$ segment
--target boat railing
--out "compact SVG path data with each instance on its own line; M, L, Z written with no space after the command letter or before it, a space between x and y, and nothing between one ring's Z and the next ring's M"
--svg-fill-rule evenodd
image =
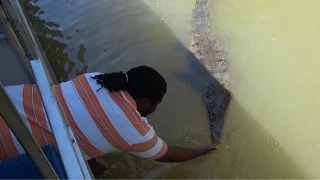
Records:
M69 179L91 179L92 175L82 155L72 130L70 126L66 120L65 116L58 103L52 88L57 82L50 65L45 56L33 29L29 24L19 0L10 0L9 2L14 9L17 16L24 29L34 45L33 49L36 55L37 59L30 59L29 61L25 61L26 66L30 67L36 83L38 86L42 99L44 107L54 135L64 168ZM1 85L0 95L1 99L0 108L2 114L8 125L31 158L45 178L56 179L57 175L50 164L32 135L24 124L22 119L7 95L3 86Z

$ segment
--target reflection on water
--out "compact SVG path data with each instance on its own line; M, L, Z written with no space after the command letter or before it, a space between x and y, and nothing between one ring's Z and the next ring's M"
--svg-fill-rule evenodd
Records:
M139 178L143 177L186 178L293 178L318 177L319 164L313 160L319 159L319 146L316 142L316 129L320 123L316 121L317 97L317 82L306 81L317 75L315 65L317 57L315 51L318 47L318 20L313 20L316 6L299 0L291 1L215 0L211 11L215 35L229 40L228 52L231 60L231 69L232 89L234 96L219 150L211 154L183 164L170 164L145 161L126 154L110 154L103 158L109 168L107 178ZM156 113L149 120L160 136L170 144L193 146L210 141L207 115L203 105L201 93L205 90L205 84L210 77L185 47L188 41L187 26L196 0L103 0L98 1L46 0L26 4L28 12L50 62L59 80L66 80L86 71L98 71L105 72L121 70L127 70L131 67L144 64L154 67L162 73L168 82L168 93ZM309 18L310 25L304 21Z

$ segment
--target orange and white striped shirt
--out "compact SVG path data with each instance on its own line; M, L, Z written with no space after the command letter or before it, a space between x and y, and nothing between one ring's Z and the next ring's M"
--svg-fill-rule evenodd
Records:
M44 146L48 144L52 144L55 145L55 140L50 127L41 99L40 94L36 85L20 85L18 86L11 86L5 87L7 93L23 119L28 129L30 130L40 146ZM5 122L2 116L0 116L0 161L4 161L17 156L26 152L24 150L17 139L11 131Z
M104 88L98 91L101 86L97 84L95 79L90 78L100 73L87 73L53 87L58 100L74 132L80 147L86 160L98 157L111 152L128 152L145 159L158 159L166 153L168 147L164 140L158 137L152 126L149 125L147 119L141 116L137 110L137 106L135 101L128 92L124 91L114 92L110 92ZM10 86L5 88L29 128L41 146L48 144L54 144L54 140L42 104L39 92L35 85L22 85L18 86ZM23 149L13 134L0 118L0 160L2 161L20 154L24 153Z

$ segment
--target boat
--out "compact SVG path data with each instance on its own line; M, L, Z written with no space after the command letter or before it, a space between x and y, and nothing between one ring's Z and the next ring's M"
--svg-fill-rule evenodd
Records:
M93 175L86 161L84 160L73 132L70 126L67 122L53 91L52 86L58 83L38 40L32 27L27 18L19 0L0 0L0 97L0 110L1 116L21 144L26 153L3 162L0 162L0 179L18 179L22 178L27 179L92 179ZM40 147L20 116L12 101L5 90L5 86L23 84L31 84L37 84L40 92L45 111L57 144L57 146L49 145Z

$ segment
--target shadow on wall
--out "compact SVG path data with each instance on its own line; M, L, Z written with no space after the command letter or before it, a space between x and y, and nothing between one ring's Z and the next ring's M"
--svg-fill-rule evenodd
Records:
M250 116L237 100L233 99L231 103L229 115L227 118L219 150L211 154L195 160L172 167L171 165L142 160L127 154L109 154L101 158L109 167L107 175L103 178L142 178L146 177L151 178L159 177L166 178L308 178L305 174L274 138L273 135L268 132L259 124L257 120ZM152 52L154 57L162 57L164 61L157 69L171 68L169 63L175 63L175 65L187 66L190 72L177 73L166 75L167 79L173 77L183 82L188 86L192 87L198 94L203 94L206 90L209 82L218 82L213 77L192 53L185 46L161 20L161 34L167 37L164 39L169 39L165 46L160 47L167 50L162 51L158 49ZM53 59L48 58L56 73L60 74L60 80L68 77L64 69L69 62L69 68L74 66L63 51L68 46L53 39L47 37L47 33L51 34L54 33L45 27L46 22L32 15L31 17L36 30L40 30L45 33L39 34L39 38L42 43L46 43L44 49L47 53L56 53L54 57L58 57L60 62ZM143 8L148 10L148 16L160 19L150 8L141 1L135 1L135 3L140 3ZM168 127L168 129L158 129L160 135L166 136L167 132L173 130ZM175 115L163 115L163 118L172 117ZM134 17L143 19L145 14ZM164 104L164 106L174 106L171 104ZM58 48L57 51L50 50L53 48ZM149 49L145 50L150 56ZM147 60L151 57L143 57ZM85 68L80 72L86 72ZM175 121L174 117L169 121ZM171 122L179 124L182 120L178 122ZM204 132L198 132L202 136ZM157 129L157 122L154 127ZM149 26L151 31L153 26ZM162 52L171 52L166 54ZM174 93L180 93L180 90ZM62 34L56 36L63 36Z

